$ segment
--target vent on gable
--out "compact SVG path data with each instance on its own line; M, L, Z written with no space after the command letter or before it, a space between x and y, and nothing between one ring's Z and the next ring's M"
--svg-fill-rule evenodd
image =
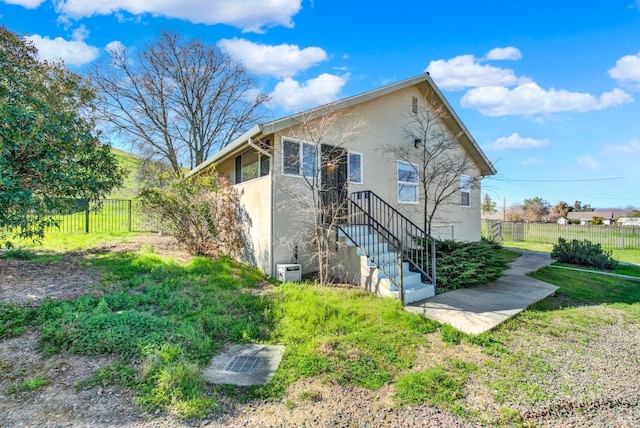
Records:
M419 113L418 112L418 101L417 97L413 96L412 97L412 112L415 114Z

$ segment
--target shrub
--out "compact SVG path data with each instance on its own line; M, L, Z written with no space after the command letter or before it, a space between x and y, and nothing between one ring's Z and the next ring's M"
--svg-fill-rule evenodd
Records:
M437 286L439 290L451 290L472 287L485 284L499 278L507 267L507 259L500 244L483 238L480 242L459 242L450 240L438 241L436 245L436 270Z
M176 179L157 187L143 189L140 194L144 208L158 219L161 224L193 255L203 255L215 258L239 250L243 246L240 226L237 217L239 210L239 200L230 183L215 172L210 174L204 174L188 180Z
M558 238L558 243L553 246L551 257L563 263L571 264L610 270L617 266L617 261L613 259L611 251L604 250L599 243L595 244L587 240L578 241L574 239L570 242L562 238Z

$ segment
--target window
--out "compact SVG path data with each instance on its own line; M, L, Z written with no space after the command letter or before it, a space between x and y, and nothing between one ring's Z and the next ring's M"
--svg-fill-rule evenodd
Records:
M237 184L260 177L265 176L269 174L269 157L252 150L243 153L235 158L235 183Z
M412 103L411 110L412 108L412 113L417 114L418 112L418 101L417 97L413 96L412 97Z
M418 174L418 165L402 161L397 161L397 168L398 190L398 202L403 203L418 203L418 183L419 179Z
M460 178L460 186L461 202L461 206L469 207L470 205L471 178L469 176L463 175Z
M308 143L283 140L283 149L282 172L286 175L291 175L311 177L317 173L318 160L317 149L315 145Z
M363 184L362 171L362 154L353 152L348 152L348 175L350 183L359 184Z

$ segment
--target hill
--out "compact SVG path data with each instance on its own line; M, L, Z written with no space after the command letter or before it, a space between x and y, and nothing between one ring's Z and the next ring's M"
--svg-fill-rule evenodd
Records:
M118 149L112 148L112 151L118 161L119 165L125 169L126 173L122 186L113 190L108 196L109 199L130 199L135 198L139 191L140 187L140 183L137 176L137 171L141 158L138 156Z

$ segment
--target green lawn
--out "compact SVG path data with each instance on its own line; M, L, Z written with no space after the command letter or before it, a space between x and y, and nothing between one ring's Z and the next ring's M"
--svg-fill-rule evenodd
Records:
M553 249L553 244L549 244L530 242L520 242L506 241L502 243L506 247L519 248L534 251L546 252L551 253ZM613 258L621 262L632 263L640 265L640 249L628 249L626 250L612 250Z
M29 329L41 332L40 350L46 355L67 351L94 356L113 355L116 361L99 371L79 388L97 384L124 387L144 409L171 411L185 418L201 418L217 411L222 395L242 406L243 399L284 400L287 385L302 379L311 378L378 391L390 387L395 392L395 406L433 405L473 423L495 426L529 426L521 406L541 407L565 398L561 392L571 390L578 397L587 396L561 374L572 370L571 361L562 360L564 346L587 355L591 336L605 325L640 322L640 288L636 282L604 279L594 274L546 268L531 275L559 286L558 292L488 334L469 336L404 310L396 299L375 297L358 289L324 287L307 283L270 284L255 270L225 258L215 261L199 257L185 264L161 258L149 250L135 253L108 253L85 258L87 264L102 273L101 295L85 296L71 301L50 301L37 308L0 304L0 338L15 336ZM280 343L287 347L281 366L270 384L264 387L234 388L206 384L198 371L228 343ZM50 380L27 376L34 380L14 387L18 390L40 387ZM84 248L93 244L74 238L71 248ZM546 383L547 375L563 383L560 389ZM549 351L561 359L552 366L548 361Z

